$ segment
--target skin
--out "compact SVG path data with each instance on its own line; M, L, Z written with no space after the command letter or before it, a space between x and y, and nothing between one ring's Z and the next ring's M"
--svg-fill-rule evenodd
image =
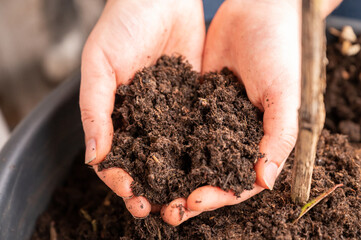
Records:
M161 215L166 222L172 225L178 225L204 211L209 211L228 205L237 204L248 199L265 189L272 189L276 178L280 172L286 159L294 147L297 135L297 111L299 106L300 88L300 1L290 0L280 0L276 2L269 0L228 0L223 3L212 22L205 41L205 33L202 2L198 0L156 0L152 1L142 0L109 0L102 15L84 47L82 59L82 76L80 92L80 106L87 147L85 162L93 166L98 175L114 192L124 199L127 207L134 217L146 217L150 212L159 210L161 206L153 206L143 197L133 197L130 186L133 180L124 170L117 168L108 169L98 172L97 166L110 150L113 133L111 117L116 87L122 84L127 84L137 69L153 64L157 58L163 54L183 54L197 70L205 72L219 70L225 66L229 67L245 85L248 96L252 103L264 112L264 136L260 143L260 151L266 155L257 161L255 167L257 179L253 189L242 193L240 198L235 197L232 191L226 192L216 187L204 186L197 189L186 199L180 198L161 208ZM341 1L337 0L323 1L322 13L326 17ZM179 220L179 204L183 205L185 211L183 218Z

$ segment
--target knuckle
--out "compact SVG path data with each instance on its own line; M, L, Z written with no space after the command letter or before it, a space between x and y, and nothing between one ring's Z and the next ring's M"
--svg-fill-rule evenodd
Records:
M290 154L290 153L294 147L296 143L297 137L297 130L295 131L291 131L291 132L286 134L281 137L280 145L280 149L283 156L281 157L285 157Z
M110 116L108 116L108 114L103 113L95 108L92 108L88 106L82 106L80 107L81 111L81 118L82 122L86 124L91 122L97 124L97 125L106 126L113 123L112 122Z
M93 122L95 121L94 118L94 114L93 110L86 107L81 107L81 119L83 123Z

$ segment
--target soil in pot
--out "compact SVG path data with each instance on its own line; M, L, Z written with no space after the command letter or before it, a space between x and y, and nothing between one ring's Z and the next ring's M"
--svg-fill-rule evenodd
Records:
M333 132L338 132L349 136L350 141L356 143L361 143L361 54L360 50L356 55L349 56L345 48L347 44L341 37L339 41L328 45L327 51L327 55L329 62L327 66L327 87L325 96L326 110L326 119L325 126ZM361 44L361 36L352 44L357 46Z
M47 210L39 217L32 240L45 239L160 239L357 239L361 234L361 197L360 160L355 150L349 144L345 136L332 134L325 130L319 142L313 177L311 195L312 199L337 184L344 183L343 187L337 189L308 212L296 224L291 223L300 214L300 207L290 203L290 190L291 166L293 159L291 155L276 183L273 191L266 190L241 204L205 213L188 221L177 227L170 226L163 222L159 215L151 215L145 219L134 219L127 211L121 199L109 190L97 177L91 169L84 167L82 155L77 159L65 183L57 189Z

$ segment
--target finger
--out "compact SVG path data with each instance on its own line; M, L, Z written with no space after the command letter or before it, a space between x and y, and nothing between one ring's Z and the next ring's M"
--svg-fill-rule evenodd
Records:
M144 218L148 216L151 211L151 205L147 199L144 197L140 196L138 197L133 197L129 199L124 199L125 204L128 210L132 215L133 217L138 218Z
M123 169L119 168L115 168L103 169L102 171L98 171L98 167L97 165L93 166L93 167L96 173L101 180L114 192L119 196L123 198L131 198L133 195L131 188L131 184L133 181L132 177L126 172Z
M84 49L82 57L80 96L80 107L83 126L85 134L86 151L85 158L85 162L92 165L100 163L105 157L110 150L113 134L113 128L111 116L113 110L116 87L116 78L113 70L101 50L88 44Z
M132 215L137 218L143 218L149 215L150 211L152 210L156 211L158 206L154 206L154 210L151 205L147 199L141 196L137 197L133 196L131 188L131 184L133 180L131 176L121 168L115 168L103 169L102 171L98 171L98 165L93 166L96 173L101 180L114 192L119 196L123 198L127 208Z
M282 164L288 157L296 142L298 129L298 119L299 95L298 88L293 88L291 89L281 89L272 93L266 94L265 100L262 104L265 110L263 120L264 135L260 143L260 152L264 154L264 157L258 160L255 166L255 169L257 174L256 183L265 188L269 189L273 189L274 183L279 173L279 169Z
M187 205L189 210L194 211L209 211L217 209L225 206L237 204L246 200L257 194L263 190L263 188L255 184L253 190L246 190L241 193L239 197L235 196L233 191L224 191L218 187L208 186L204 186L197 189L191 193L187 200Z
M175 226L176 226L189 219L200 214L202 212L198 211L192 211L188 210L187 204L187 200L184 198L174 199L170 204L164 206L161 210L161 215L164 221L169 224Z

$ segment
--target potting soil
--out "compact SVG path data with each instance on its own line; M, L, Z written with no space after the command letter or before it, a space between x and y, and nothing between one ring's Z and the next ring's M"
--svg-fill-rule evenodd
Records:
M155 65L136 73L132 83L128 86L120 86L117 91L113 119L115 130L111 152L100 165L100 170L111 167L119 167L125 169L134 179L132 186L133 193L137 196L141 195L146 197L151 203L160 204L166 204L179 197L186 197L199 186L208 185L218 186L225 190L233 190L237 195L247 189L251 189L255 180L254 162L260 157L258 146L263 135L262 124L262 114L248 99L244 88L230 71L225 69L219 73L210 73L203 76L200 84L200 77L182 57L172 57L162 56Z

